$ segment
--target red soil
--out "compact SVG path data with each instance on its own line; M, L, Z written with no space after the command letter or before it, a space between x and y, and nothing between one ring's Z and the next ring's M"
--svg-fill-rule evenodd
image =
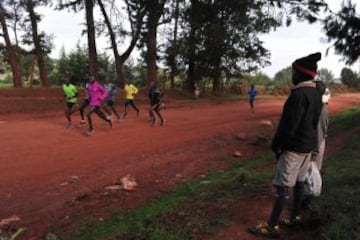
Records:
M255 114L251 113L247 102L220 102L212 100L169 102L166 109L162 112L167 120L165 126L151 127L147 121L148 117L146 105L141 106L141 116L137 118L135 112L130 110L128 117L120 123L114 123L112 130L94 114L95 135L86 136L86 126L65 129L65 118L61 112L51 113L41 117L28 114L0 116L1 147L0 164L0 220L15 215L22 219L15 225L28 227L25 239L41 239L52 226L68 226L84 216L100 219L107 216L113 208L129 208L138 206L155 196L172 188L184 178L205 176L209 170L219 170L227 168L232 163L223 156L231 156L236 149L244 153L243 160L263 150L265 146L255 146L235 139L235 135L240 132L250 142L258 135L268 134L268 127L260 124L261 120L270 120L276 124L281 112L283 100L264 100L258 99L255 103ZM239 199L237 208L242 208L242 214L234 218L235 223L214 239L235 239L240 236L244 240L253 238L245 233L246 226L252 225L257 218L261 219L266 217L271 207L271 200L261 211L244 200ZM138 189L132 192L104 190L104 187L113 184L128 173L135 176L139 185ZM344 94L332 98L329 107L331 113L358 103L360 99L360 94ZM270 195L264 197L258 196L259 202L269 202ZM72 117L75 123L79 123L79 116L77 112Z

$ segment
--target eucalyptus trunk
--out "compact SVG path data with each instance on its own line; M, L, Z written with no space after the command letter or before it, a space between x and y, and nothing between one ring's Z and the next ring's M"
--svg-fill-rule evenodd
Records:
M9 63L12 71L13 77L13 86L16 88L21 88L23 87L23 83L21 75L21 68L20 59L17 54L16 47L11 44L10 38L8 32L7 25L6 23L4 10L1 1L0 3L0 21L2 28L3 35L5 42L8 55Z
M44 87L48 87L49 85L49 80L47 72L42 48L40 39L38 34L38 30L37 19L34 9L34 5L32 0L27 0L27 10L28 10L32 28L32 36L35 47L35 53L37 57L38 66L39 70L40 76L41 85Z
M85 0L86 19L87 25L87 33L88 43L89 63L89 71L90 75L95 76L97 79L98 75L98 69L96 44L94 18L93 12L94 6L93 0Z

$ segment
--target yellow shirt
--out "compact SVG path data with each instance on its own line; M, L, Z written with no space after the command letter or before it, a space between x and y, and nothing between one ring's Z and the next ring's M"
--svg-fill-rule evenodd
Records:
M136 97L135 96L138 92L138 88L132 84L126 84L124 88L125 93L126 97L126 99L128 99L132 100Z

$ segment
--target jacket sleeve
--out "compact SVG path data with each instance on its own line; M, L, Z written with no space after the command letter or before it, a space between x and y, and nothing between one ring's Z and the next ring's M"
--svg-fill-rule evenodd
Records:
M100 84L98 84L99 91L100 95L100 99L102 100L106 98L108 95L108 91Z
M277 154L281 153L284 149L285 144L289 142L299 128L301 121L305 111L305 98L298 94L295 93L290 95L286 102L284 106L283 111L277 130L273 139L271 148L274 153Z

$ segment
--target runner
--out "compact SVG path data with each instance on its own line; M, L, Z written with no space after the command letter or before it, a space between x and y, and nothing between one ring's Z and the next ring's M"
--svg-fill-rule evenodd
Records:
M160 118L160 126L163 126L165 122L165 120L160 113L161 104L160 103L161 99L163 95L160 88L158 87L156 82L151 82L151 86L149 92L150 106L149 111L150 119L152 123L152 126L155 126L157 121L155 116L154 113L155 111L156 115Z
M138 88L132 84L127 82L125 85L124 90L126 96L125 107L124 119L128 113L127 110L127 108L129 104L137 111L137 116L139 116L139 113L140 111L136 106L134 102L135 97L138 92Z
M112 126L112 121L106 118L106 115L100 110L101 102L106 98L108 94L106 90L101 84L97 82L93 76L90 76L89 81L88 88L87 86L90 102L90 107L89 111L87 115L89 126L87 133L91 135L95 132L94 130L91 116L94 111L101 119L102 119L108 123L111 128Z
M251 87L248 92L249 97L249 101L252 113L254 113L254 104L255 98L257 94L257 90L256 90L254 85L251 85Z
M75 103L77 102L78 92L75 86L72 84L70 82L69 76L66 75L64 78L64 82L62 86L63 91L64 93L64 97L66 101L66 104L65 115L68 121L66 128L71 128L73 127L71 119L71 117L70 117L72 113L71 111Z
M108 93L106 100L106 103L103 109L109 115L110 121L112 117L112 113L114 113L117 118L117 121L120 122L121 118L114 106L116 94L118 91L118 87L107 78L105 81L105 85L104 86ZM110 109L110 110L108 109L109 107Z

